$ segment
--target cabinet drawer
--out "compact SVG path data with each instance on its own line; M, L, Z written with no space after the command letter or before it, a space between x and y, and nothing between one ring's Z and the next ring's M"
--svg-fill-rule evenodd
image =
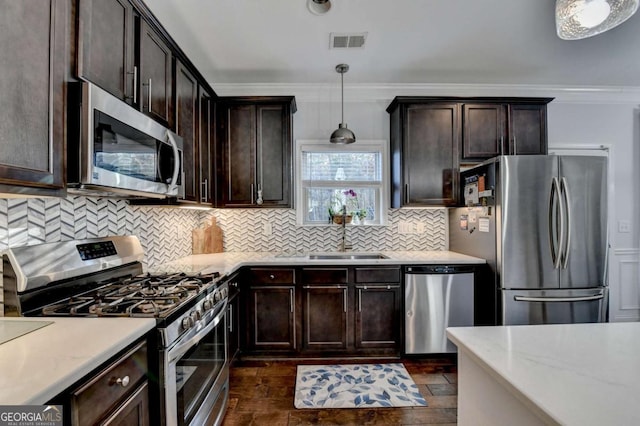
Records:
M291 284L295 283L295 270L291 268L251 268L247 273L247 280L249 284Z
M348 268L303 268L302 273L302 282L306 284L346 284L348 281Z
M360 283L400 283L400 267L390 267L388 268L355 268L355 282Z
M110 412L117 406L131 393L136 389L138 383L145 377L148 370L147 359L147 342L142 342L133 348L73 393L71 398L72 420L74 424L82 425L95 424L101 417ZM117 383L118 378L127 381L126 385Z

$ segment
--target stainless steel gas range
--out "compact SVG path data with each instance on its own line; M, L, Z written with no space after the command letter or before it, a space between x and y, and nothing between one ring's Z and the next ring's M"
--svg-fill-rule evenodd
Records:
M86 240L80 240L21 247L7 250L3 257L4 312L6 316L37 316L114 317L153 317L157 319L156 331L151 338L149 365L151 369L149 377L153 383L150 393L151 423L170 426L185 425L220 424L227 406L229 370L226 347L226 312L228 289L226 282L220 281L220 274L192 275L181 273L144 274L141 262L144 254L140 241L134 236L115 236Z

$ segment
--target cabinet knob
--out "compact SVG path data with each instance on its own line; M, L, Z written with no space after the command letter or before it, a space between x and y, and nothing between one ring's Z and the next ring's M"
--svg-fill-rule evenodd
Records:
M275 276L272 274L270 274L269 277L271 280L275 279Z
M111 385L115 385L113 384L119 385L123 387L127 387L130 382L130 379L128 375L121 378L111 378L110 382L108 383Z

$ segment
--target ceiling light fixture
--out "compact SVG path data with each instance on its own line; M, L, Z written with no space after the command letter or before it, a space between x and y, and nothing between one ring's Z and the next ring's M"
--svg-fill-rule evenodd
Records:
M586 38L599 34L613 28L627 20L637 11L640 0L556 0L556 13L555 11L557 33L560 38L566 40L574 40Z
M332 5L330 0L307 0L307 7L311 13L317 15L321 15L326 14L330 10Z
M335 67L337 72L341 74L341 110L342 112L341 117L341 122L338 128L332 133L330 138L330 142L336 144L347 144L354 143L356 140L355 134L347 128L347 124L344 121L344 89L343 78L344 74L349 70L349 66L346 64L340 64Z

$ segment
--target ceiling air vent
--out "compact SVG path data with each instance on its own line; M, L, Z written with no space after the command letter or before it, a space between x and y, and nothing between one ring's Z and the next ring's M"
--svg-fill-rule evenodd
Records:
M360 48L364 48L365 41L368 33L330 33L330 49Z

